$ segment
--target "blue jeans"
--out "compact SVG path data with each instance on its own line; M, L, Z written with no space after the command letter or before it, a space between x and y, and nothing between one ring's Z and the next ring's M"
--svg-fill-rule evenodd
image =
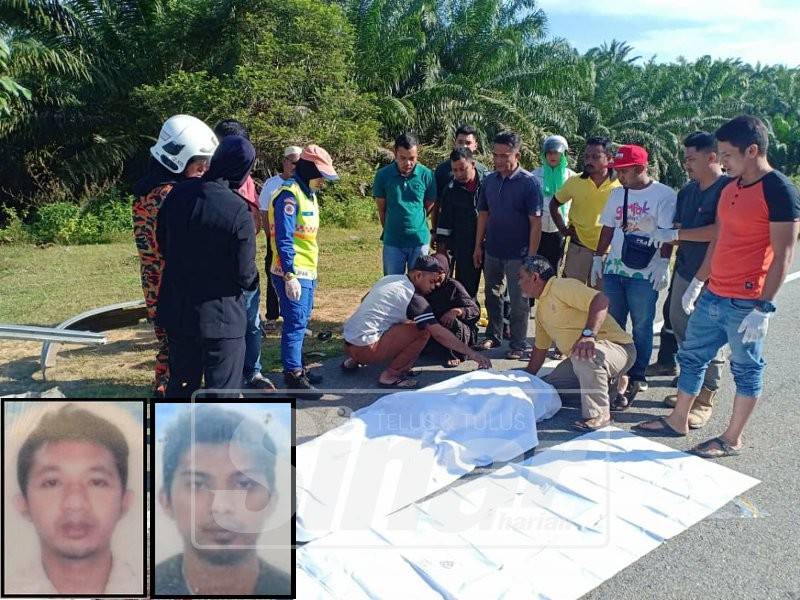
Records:
M383 267L384 275L405 274L406 268L411 269L418 258L429 253L429 245L410 247L403 248L385 245L383 247Z
M655 316L658 293L654 290L650 281L645 279L638 279L610 274L603 274L603 290L610 302L609 312L622 328L626 328L629 313L633 327L632 334L637 355L636 360L627 374L634 380L644 380L646 369L649 363L653 348L653 325Z
M302 350L305 334L312 310L316 285L316 280L298 279L301 285L301 295L299 300L293 301L286 296L285 283L282 277L271 275L274 287L278 296L283 323L281 338L281 359L285 373L299 370L303 368L302 355Z
M762 357L763 349L763 340L744 344L738 329L743 319L756 307L757 301L726 298L714 294L706 289L701 293L694 310L689 319L685 338L678 351L678 362L680 366L680 375L678 381L678 389L690 395L697 395L701 389L707 368L722 347L727 343L731 348L730 366L738 395L754 398L760 397L763 387L763 375L765 363Z
M247 326L245 334L245 351L243 375L246 384L256 374L261 372L262 367L260 362L261 354L260 305L260 287L253 291L246 291L243 293L245 305L247 313Z

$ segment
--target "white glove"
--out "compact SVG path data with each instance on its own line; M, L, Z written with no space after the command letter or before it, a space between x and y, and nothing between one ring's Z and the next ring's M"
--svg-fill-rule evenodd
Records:
M650 275L650 279L653 285L653 289L658 292L669 287L670 279L669 265L670 261L668 258L661 257L657 257L653 260L653 264Z
M293 301L297 301L300 299L302 290L301 285L298 279L295 277L285 282L285 291L288 299Z
M603 270L603 256L594 256L593 259L590 274L590 284L593 288L602 278Z
M678 240L679 229L664 229L658 228L649 233L650 243L652 245L660 246L661 244L674 242Z
M753 309L742 321L738 329L738 333L743 333L742 342L746 344L759 341L765 337L768 329L769 318L772 313L765 313L757 309Z
M683 295L681 301L684 312L688 315L692 313L695 307L695 303L703 289L704 282L697 279L693 278Z

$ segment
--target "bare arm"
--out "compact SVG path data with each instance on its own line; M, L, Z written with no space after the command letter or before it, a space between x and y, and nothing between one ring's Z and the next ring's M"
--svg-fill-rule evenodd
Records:
M605 294L598 292L592 300L589 306L587 320L584 328L590 329L595 332L598 332L608 313L609 303L609 299Z
M529 215L529 223L530 227L528 253L530 256L537 255L539 246L541 240L542 226L542 220L541 216L533 216Z
M548 208L553 222L563 236L569 236L574 233L574 229L571 227L567 227L560 212L561 205L555 197L555 196L551 198Z
M770 222L770 239L774 257L766 276L761 299L770 301L774 299L790 268L794 258L795 245L800 229L800 222Z
M605 255L612 240L614 232L614 228L603 225L598 243L597 249L594 254L597 256L601 256Z
M537 375L543 364L546 358L547 349L542 349L534 348L531 353L531 356L525 370L534 375Z
M377 205L380 222L382 226L385 226L386 204L386 198L380 198L376 197L375 200Z
M480 368L491 368L491 361L487 358L471 349L467 344L460 340L449 330L439 324L432 324L426 328L433 338L445 347L456 352L463 354L468 358L477 362Z

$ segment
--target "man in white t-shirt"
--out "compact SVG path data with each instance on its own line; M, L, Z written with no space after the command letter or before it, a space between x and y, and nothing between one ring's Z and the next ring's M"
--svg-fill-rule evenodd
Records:
M668 288L670 277L670 261L672 246L666 245L658 249L649 242L645 235L629 233L644 215L655 219L659 228L672 228L676 208L677 194L673 189L650 178L647 172L648 154L644 148L634 145L622 145L617 152L612 165L622 186L613 190L600 217L600 222L603 227L593 261L591 275L592 283L602 277L604 291L610 301L609 312L620 325L625 327L630 313L637 358L629 372L630 382L625 402L611 407L617 410L628 408L638 392L648 389L645 371L649 363L653 347L653 325L659 291ZM603 256L610 244L611 250L603 266ZM623 209L627 203L627 216Z
M407 274L386 276L379 280L364 298L357 310L345 323L343 329L346 358L342 365L344 372L355 372L360 365L389 362L388 367L379 375L378 385L386 388L411 389L417 387L417 381L408 377L408 373L431 337L446 348L462 354L478 363L479 368L491 368L491 361L475 351L438 322L431 307L424 296L432 291L441 283L445 270L433 256L424 255L419 257Z
M541 185L543 196L542 231L538 254L546 258L558 274L560 264L564 254L565 239L554 222L549 210L550 203L553 197L569 178L577 174L568 167L566 155L569 147L565 137L554 135L546 138L543 143L542 158L542 165L531 173ZM558 209L565 224L568 220L567 216L571 201L560 205Z
M272 260L271 246L269 242L270 230L268 215L270 201L286 180L290 179L294 174L295 166L302 152L302 148L295 146L290 146L284 149L281 173L277 174L265 181L258 199L260 213L263 227L266 237L266 250L265 267L267 292L266 297L266 318L262 321L263 331L274 331L276 327L276 322L280 314L279 300L273 287L270 275L270 268Z

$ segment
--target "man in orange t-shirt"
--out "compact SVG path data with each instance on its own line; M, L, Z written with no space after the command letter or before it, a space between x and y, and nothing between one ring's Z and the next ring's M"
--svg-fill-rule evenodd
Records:
M716 231L703 263L681 300L686 314L691 313L684 342L677 355L680 366L677 404L670 416L640 424L637 431L673 436L686 436L689 411L701 387L706 369L720 348L728 343L731 350L730 364L736 387L736 393L730 424L720 436L695 446L690 452L707 459L738 454L742 447L742 432L762 392L764 367L763 346L770 318L777 308L773 301L793 261L795 244L800 230L800 196L794 184L784 175L771 167L767 159L768 135L762 120L744 114L721 126L716 133L719 157L732 181L722 190L717 210Z

